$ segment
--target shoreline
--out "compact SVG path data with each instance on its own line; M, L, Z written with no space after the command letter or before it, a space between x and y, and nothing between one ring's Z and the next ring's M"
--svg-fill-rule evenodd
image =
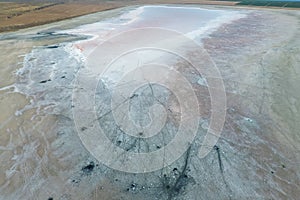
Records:
M130 6L161 5L173 4L182 5L192 5L215 6L224 6L228 7L245 9L266 10L272 9L277 10L299 10L299 8L279 7L272 7L244 5L238 5L238 1L213 1L209 0L191 1L176 1L178 0L155 1L150 3L146 1L140 0L135 2L121 2L117 1L112 3L105 2L97 4L93 3L68 3L54 4L48 5L48 4L37 7L21 12L17 11L15 7L2 10L0 8L0 33L5 33L12 32L24 29L66 20L99 12L113 10L113 9L124 8ZM0 4L2 7L9 4L13 4L19 8L18 6L23 9L27 8L29 6L34 7L32 5L21 3L16 3L0 2ZM8 16L7 13L11 13Z

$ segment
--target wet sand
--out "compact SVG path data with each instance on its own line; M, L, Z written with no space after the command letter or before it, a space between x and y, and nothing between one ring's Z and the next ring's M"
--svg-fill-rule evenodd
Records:
M253 10L246 17L220 27L203 40L203 44L220 70L225 83L227 98L227 113L225 126L221 138L218 143L219 150L215 150L202 160L197 157L197 151L202 138L197 138L190 151L172 165L156 172L135 175L113 170L98 162L84 147L78 137L72 117L72 89L71 85L76 71L82 64L69 53L72 47L67 43L85 38L81 36L63 34L64 30L118 16L123 12L133 8L126 8L104 12L7 34L1 34L0 46L6 53L0 55L0 98L1 103L0 128L0 161L0 199L46 199L52 197L56 199L170 199L223 199L254 198L295 199L299 196L300 172L298 168L300 161L299 151L300 147L299 126L300 110L298 85L300 80L298 56L300 52L299 29L299 11ZM209 95L206 87L198 84L199 98L204 108L202 115L209 118ZM185 63L176 63L180 70L190 72ZM205 131L205 121L201 124L199 135ZM50 71L46 74L32 69L39 69L39 65L44 66L40 70ZM62 69L49 78L55 67ZM140 146L135 146L132 151L144 148ZM52 33L60 30L60 34ZM188 168L184 167L188 160Z

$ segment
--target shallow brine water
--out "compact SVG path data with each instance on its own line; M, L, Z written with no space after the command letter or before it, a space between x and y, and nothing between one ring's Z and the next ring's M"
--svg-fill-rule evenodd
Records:
M206 37L222 25L244 17L247 11L214 10L194 7L164 6L143 6L132 10L126 11L120 16L117 18L107 20L92 24L84 25L72 30L67 31L67 33L83 34L93 36L95 40L81 43L80 49L88 51L103 40L106 40L115 35L129 30L145 28L146 27L152 27L165 29L181 33L192 39L198 39L199 43L201 38ZM144 36L146 39L149 35L145 34ZM136 38L137 41L140 38Z

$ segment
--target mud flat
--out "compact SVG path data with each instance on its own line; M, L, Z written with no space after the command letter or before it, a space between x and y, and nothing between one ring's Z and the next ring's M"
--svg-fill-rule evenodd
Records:
M240 9L222 7L160 6L137 6L103 12L6 34L0 34L0 46L6 54L0 54L0 112L0 199L187 199L298 199L300 188L300 157L299 114L300 110L298 85L300 80L299 57L300 50L299 31L300 11ZM135 174L114 170L95 159L82 143L77 131L86 132L93 127L89 124L76 130L72 112L76 106L72 100L74 90L81 90L74 83L79 70L85 68L88 56L99 43L122 31L144 28L150 26L172 29L194 40L204 47L220 71L225 85L227 99L226 118L221 137L210 153L203 159L198 158L198 152L208 127L211 111L211 101L205 78L195 72L186 61L171 59L170 63L191 83L199 103L199 126L195 140L183 155L172 164L154 172ZM144 113L156 101L170 110L166 124L158 134L150 138L133 137L123 132L114 122L114 117L110 111L110 89L123 71L112 70L103 82L99 82L95 98L98 121L113 144L129 152L147 153L161 149L175 136L178 129L179 117L178 102L170 90L156 85L146 85L136 91L140 94L129 99L132 105L132 118L142 124L146 124L150 117ZM154 53L148 60L165 61L165 58ZM125 60L120 63L126 66L135 65L137 61ZM179 22L171 21L174 15L183 16ZM193 52L185 51L184 56L193 58ZM156 15L166 20L155 19ZM147 40L146 36L137 41ZM115 48L124 44L115 44Z

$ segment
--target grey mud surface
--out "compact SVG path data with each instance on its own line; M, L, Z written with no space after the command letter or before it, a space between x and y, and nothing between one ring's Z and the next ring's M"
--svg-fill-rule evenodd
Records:
M204 45L218 67L224 79L227 97L227 114L223 133L214 149L202 160L196 156L206 130L210 113L210 97L205 83L198 83L201 78L197 75L182 62L177 64L178 68L193 85L197 92L203 118L199 123L198 136L184 155L171 165L158 171L142 174L131 174L110 169L97 161L84 147L78 137L73 120L72 111L72 86L76 73L82 65L82 61L77 59L68 52L68 42L85 38L81 36L53 33L54 31L75 27L79 25L118 15L118 10L91 15L57 23L6 34L0 35L1 60L0 69L0 200L25 199L58 199L62 200L81 199L247 199L298 199L300 195L300 93L298 88L300 84L300 38L299 11L291 11L253 10L248 17L223 26L204 40ZM133 138L124 134L115 126L111 115L101 116L106 108L99 104L99 123L106 124L107 134L113 143L129 151L138 152L147 152L164 147L177 131L176 114L170 116L175 118L164 127L160 135L151 140ZM136 112L158 100L165 106L171 106L164 97L173 95L166 90L157 86L141 88L139 97L131 99L134 105L140 105ZM97 91L105 101L109 102L109 91L100 83ZM145 123L146 118L135 116ZM82 127L82 131L90 127Z

